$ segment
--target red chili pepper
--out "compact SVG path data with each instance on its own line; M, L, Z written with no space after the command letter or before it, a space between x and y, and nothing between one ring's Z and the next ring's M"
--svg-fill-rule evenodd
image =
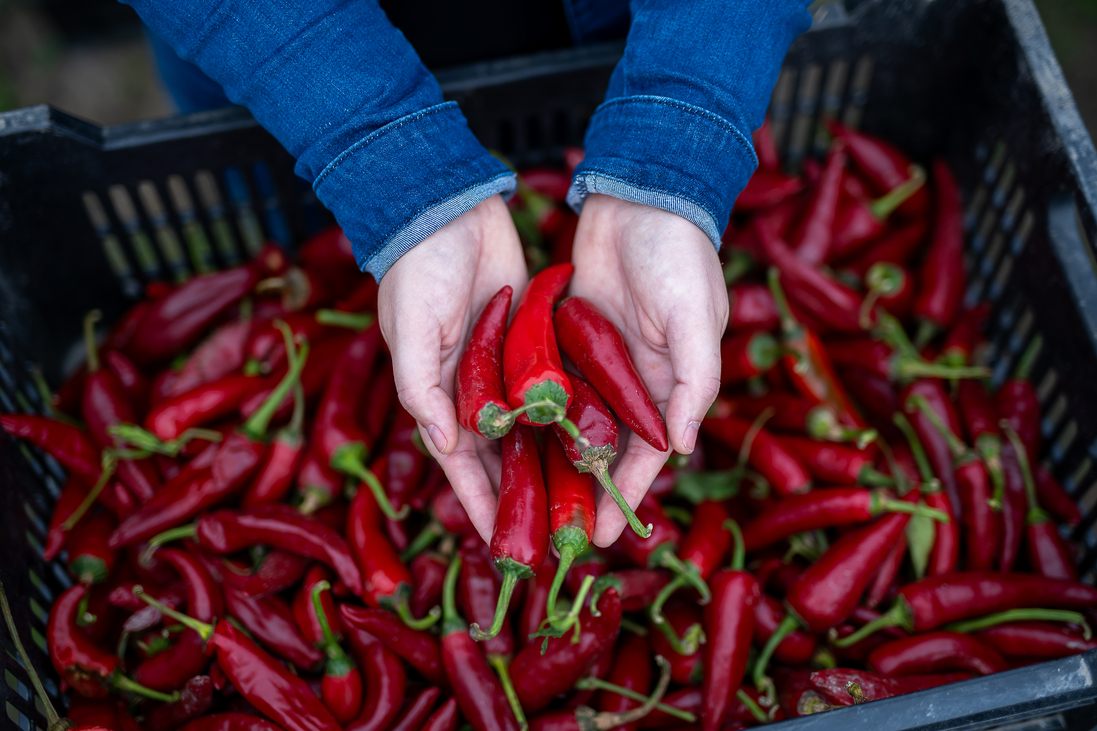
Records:
M102 473L100 455L86 432L72 425L46 417L26 414L2 414L0 418L0 426L9 434L26 440L47 453L87 485L95 485L99 480Z
M182 285L153 304L135 329L131 340L122 350L138 364L150 365L170 359L196 342L212 323L230 307L251 292L263 274L284 263L284 257L272 253L251 264L197 277Z
M831 328L840 332L857 333L861 331L860 314L863 300L856 292L828 276L813 265L797 256L781 238L766 219L758 218L754 220L754 228L757 233L767 260L778 272L790 299Z
M920 347L927 344L936 332L950 327L958 314L966 286L963 256L963 205L958 187L947 164L938 158L932 165L936 212L932 238L919 272L919 292L914 305L913 314L922 322L916 342Z
M774 673L778 694L779 709L789 718L796 718L825 710L830 710L830 706L814 688L810 681L812 674L810 670L794 670L783 668L775 668Z
M291 609L284 600L275 595L259 596L250 596L226 586L225 595L226 605L230 615L235 619L272 653L276 656L291 663L302 670L311 671L319 666L325 655L301 634Z
M585 298L571 297L562 302L553 318L560 347L624 423L646 442L662 453L669 449L663 417L656 406L643 379L636 370L631 354L619 330L595 305Z
M558 695L570 689L589 668L600 654L611 646L616 638L621 622L621 604L616 590L611 586L598 598L592 597L591 606L585 607L579 615L579 621L582 631L578 642L573 642L573 637L548 638L544 654L540 645L532 642L516 655L510 666L517 698L523 708L530 712L542 709ZM597 606L598 615L592 614L592 606Z
M389 727L389 731L419 731L430 716L435 705L442 692L439 687L427 687L422 689L405 703L400 713Z
M966 462L958 463L956 469L956 477L960 491L962 507L962 517L966 532L967 561L965 565L968 570L990 570L1001 552L999 543L1001 528L1000 518L991 506L993 495L987 471L983 464L975 459L970 459Z
M838 211L847 156L844 143L837 141L830 146L820 178L813 186L803 215L790 239L792 250L804 261L817 266L826 260L832 244L835 221Z
M760 587L755 577L744 570L745 550L738 526L734 521L728 521L728 527L736 541L730 568L717 572L710 581L714 599L706 606L704 624L708 638L704 654L702 729L706 731L718 731L723 725L728 713L730 701L740 686L748 664L755 621L755 608L761 597ZM698 517L703 513L699 508Z
M137 417L143 417L148 407L150 383L146 377L128 357L116 350L108 350L103 353L102 357L107 367L120 384Z
M1041 439L1040 424L1040 403L1035 388L1027 378L1017 377L1009 380L1000 387L995 397L999 418L1006 420L1010 426L1020 437L1022 442L1027 447L1029 459L1035 459L1039 452Z
M775 169L766 169L760 166L748 181L746 186L735 200L734 210L737 214L768 209L797 194L804 188L804 180L798 177L787 175Z
M206 671L210 662L203 652L203 639L194 631L185 631L172 647L143 662L134 672L134 679L145 686L165 692L181 687L190 678ZM172 567L186 583L187 608L189 613L200 621L209 622L224 614L224 604L220 588L202 562L192 554L173 549L159 549L157 557Z
M925 180L924 170L915 165L910 168L910 177L904 182L874 200L868 200L869 191L865 190L857 178L847 173L843 180L843 187L839 210L834 223L834 237L830 250L830 259L846 259L862 250L864 246L883 234L888 217L911 197L922 190Z
M385 359L375 371L371 378L371 384L369 390L366 394L364 404L368 405L363 416L365 426L374 443L378 443L384 438L393 415L394 405L398 402L391 360Z
M721 344L721 387L746 381L768 372L780 360L782 352L776 339L765 331L748 331L724 339Z
M200 717L185 725L180 731L279 731L279 726L253 713L233 712L224 712Z
M109 729L113 731L140 731L140 727L127 709L124 702L112 699L86 699L78 694L69 699L67 717L77 728L89 731L94 728Z
M614 653L614 661L606 681L614 685L645 696L650 692L653 679L651 668L651 653L645 638L638 635L628 634L619 641ZM643 706L641 702L619 693L604 689L599 694L594 705L601 714L617 714L623 718L625 714ZM638 722L622 723L615 727L629 731L636 731Z
M413 578L414 587L409 606L414 616L422 616L435 606L440 606L442 587L445 572L448 566L448 560L440 554L432 552L424 552L413 559L408 566Z
M447 572L443 593L442 658L448 680L463 715L476 731L516 731L519 727L499 681L492 672L478 644L471 638L468 627L457 612L455 598L457 580L461 565L460 556L454 558Z
M326 640L318 613L314 606L312 589L321 582L330 579L330 574L326 567L319 565L313 565L308 570L301 584L294 595L291 606L295 621L303 636L311 645L322 647ZM330 628L335 636L342 633L342 628L331 592L319 597L326 617L330 617Z
M1076 526L1083 518L1080 510L1072 497L1047 469L1038 464L1034 471L1040 504L1058 521L1070 527Z
M296 584L304 575L310 562L308 558L287 551L273 550L262 557L257 566L249 570L229 560L224 560L222 575L226 588L235 589L244 596L262 596L279 592Z
M949 330L942 345L940 361L950 365L966 365L971 362L972 354L976 346L982 330L990 312L990 306L986 303L981 303L959 313L953 325Z
M654 652L659 656L665 657L671 665L671 677L678 683L685 685L700 685L702 681L703 667L703 653L697 643L681 649L690 650L686 655L680 652L669 641L670 632L652 632L650 637ZM701 633L702 615L702 608L695 602L676 598L667 603L663 611L664 619L675 636L688 638L693 633Z
M1002 437L998 425L997 409L992 398L983 385L972 380L961 380L957 386L957 401L967 434L986 466L994 483L995 499L1001 500L1001 492L1004 486L1001 462Z
M285 362L286 358L282 332L272 321L250 329L245 347L245 355L247 359L259 365L262 371L271 370ZM317 343L324 338L326 326L319 322L315 313L290 313L283 320L294 335Z
M747 452L747 462L762 475L778 494L786 496L808 492L812 486L812 477L796 455L784 448L780 442L763 428L757 428L750 422L734 417L710 418L703 421L701 427L702 433L715 440L728 449Z
M427 631L410 629L390 613L383 610L365 608L342 604L339 608L341 619L344 626L350 625L372 635L382 642L388 649L402 658L431 683L445 686L446 680L438 640Z
M869 371L894 383L905 383L918 378L963 378L978 377L985 374L984 370L958 366L948 366L937 363L929 363L913 355L906 354L887 343L875 339L860 338L830 341L826 345L826 352L832 362L839 367L858 367Z
M775 648L773 656L780 663L792 666L807 665L816 654L817 642L815 637L801 630L793 630ZM780 601L762 593L754 608L754 629L753 640L755 644L763 647L785 618L786 613Z
M874 650L868 658L868 665L871 670L890 676L902 676L957 671L965 671L980 675L987 675L1008 669L1006 662L994 648L973 636L951 631L936 631L928 633L894 640Z
M470 626L490 626L494 618L500 591L500 581L482 542L476 540L474 545L467 546L459 551L462 565L457 592L458 608L470 622ZM504 621L499 633L483 641L483 652L490 662L497 657L510 658L514 653L514 639L509 615Z
M243 509L269 504L276 504L283 500L291 488L306 454L306 444L303 432L303 423L305 407L304 391L299 386L294 389L294 409L292 419L288 425L278 430L272 440L266 457L255 478L247 488L241 498L240 504Z
M457 727L458 715L458 707L456 698L450 697L431 715L421 727L419 731L455 731Z
M985 572L962 573L928 578L906 585L900 589L896 603L890 610L838 643L848 646L884 627L900 627L912 632L925 632L958 621L1024 607L1038 606L1053 609L1086 609L1097 605L1097 588L1076 582L1028 574ZM1044 619L1041 609L1025 609L1026 615L1016 619Z
M843 265L842 269L851 271L859 277L864 277L871 268L877 264L886 263L907 266L916 253L921 250L929 228L927 221L923 218L918 218L886 232L855 259Z
M976 636L993 646L1004 655L1027 658L1054 659L1087 651L1097 648L1097 639L1087 639L1078 633L1062 625L1048 622L1028 621L1002 624L979 631Z
M158 607L166 615L179 621L202 636L206 643L206 654L215 654L218 665L238 692L259 711L287 731L339 731L341 727L306 682L286 669L245 634L226 620L220 620L214 625L204 623L165 607ZM153 607L159 604L146 595L142 595Z
M400 404L395 405L395 419L385 444L386 465L384 486L395 508L399 509L410 502L413 494L422 481L428 462L428 458L415 442L418 437L418 423Z
M770 409L772 414L766 422L766 427L774 431L786 431L800 434L805 433L812 438L838 442L847 441L863 442L871 435L874 439L875 433L851 429L840 424L836 411L830 406L818 403L813 399L780 392L771 392L761 396L738 397L731 401L718 396L710 415L719 417L733 415L753 421Z
M593 386L581 378L567 374L573 397L566 413L566 421L577 429L584 437L580 440L573 439L569 430L558 424L554 424L553 428L563 447L567 459L582 473L590 473L596 478L624 515L633 531L644 537L650 532L636 517L634 512L616 486L609 473L609 465L615 460L618 446L618 432L617 421ZM594 512L589 515L589 535L593 535ZM583 482L575 482L574 488L579 489Z
M637 568L633 569L623 569L612 573L624 611L629 612L646 609L672 580L674 576L671 572L659 569ZM567 582L575 595L583 581L578 577L590 575L596 579L605 574L579 570L585 567L604 566L596 561L587 561L576 565L569 577Z
M84 484L76 476L70 475L66 481L54 506L47 532L46 544L43 553L43 558L51 563L59 554L61 550L65 546L67 533L66 523L70 517L84 501L88 491Z
M972 678L971 673L951 673L927 675L917 675L900 678L890 678L867 671L844 668L837 668L812 673L810 677L811 685L823 698L826 702L839 706L845 706L887 698L928 689Z
M934 425L926 410L920 408L909 416L918 438L923 446L935 477L940 480L951 503L955 514L961 517L959 489L954 475L951 452L947 438ZM952 401L941 382L936 380L923 379L913 383L901 393L901 403L910 404L915 397L920 397L941 422L948 428L948 432L955 435L960 433L960 422Z
M844 126L829 118L826 123L831 134L845 142L851 162L861 173L877 194L884 194L907 182L915 173L910 159L896 147L880 139ZM924 187L920 187L898 210L909 217L916 217L927 209L930 197Z
M945 517L940 511L930 510L906 500L898 500L881 491L852 487L819 488L807 494L787 497L748 523L743 535L747 551L754 551L799 533L867 522L882 513L902 513L923 515L941 520Z
M311 402L322 394L335 368L349 345L355 338L354 333L343 333L320 340L313 349L311 355L302 372L300 382L306 401ZM249 418L265 402L273 389L263 385L240 404L239 412L242 418ZM291 393L282 402L275 413L275 419L280 420L290 417L294 404L294 399Z
M547 608L551 590L557 574L557 563L554 557L549 554L542 571L526 581L526 590L521 612L518 617L515 639L519 648L523 647L534 637L550 614ZM546 465L546 483L552 485L552 480ZM550 496L550 523L552 505Z
M200 386L217 381L244 367L246 356L246 349L253 326L250 307L242 308L242 315L240 319L221 325L202 341L190 355L172 383L169 395L174 398ZM281 340L280 331L274 328L274 335Z
M774 437L788 452L795 454L815 478L824 482L842 484L853 484L875 486L889 486L894 484L894 479L874 469L874 458L870 451L846 445L800 437L786 436Z
M1000 505L1001 515L1001 551L998 564L1001 571L1005 572L1012 571L1020 555L1026 528L1026 521L1028 509L1024 481L1019 462L1014 446L1008 442L1003 445L1002 458L1005 487Z
M553 328L552 309L568 284L575 267L569 264L561 264L543 270L531 280L520 300L513 319L507 331L503 346L503 374L508 403L512 409L531 407L517 419L523 424L543 424L555 421L571 402L570 384L563 369Z
M71 576L82 583L90 585L104 583L111 574L117 559L117 552L107 545L107 539L117 523L110 515L104 512L100 512L83 520L69 533L67 543L67 567Z
M593 537L596 511L595 495L597 487L594 477L589 474L582 474L573 462L564 445L572 442L566 435L563 441L549 437L543 443L544 479L547 489L549 524L553 544L558 552L560 559L545 599L544 610L550 620L556 616L556 600L564 580L576 557L588 548ZM585 433L594 436L584 425L586 414L575 413L578 405L592 397L598 399L589 385L578 379L574 379L573 388L575 395L567 416ZM608 474L605 462L599 468Z
M514 420L507 402L503 381L503 346L513 289L505 285L487 304L474 325L464 352L459 362L456 380L456 400L458 420L464 428L489 439L499 438L509 430Z
M185 393L160 402L151 409L145 420L145 427L159 438L166 441L178 438L188 429L208 424L237 411L243 401L270 383L263 379L242 374L232 373L214 382L202 385Z
M502 628L512 594L519 580L532 576L540 569L548 553L549 532L547 499L535 437L531 428L516 425L504 438L502 445L503 474L499 492L499 498L491 544L491 556L503 577L494 619L490 628L485 632L475 623L470 626L470 634L476 641L484 641L497 635Z
M340 724L345 725L356 718L363 704L363 686L362 675L355 663L342 648L337 630L333 630L329 618L337 620L338 615L333 613L329 614L329 610L334 608L334 604L328 601L329 607L325 607L320 594L325 591L330 592L330 584L325 580L320 580L310 589L312 608L321 631L321 639L320 644L326 656L323 680L321 684L321 698L325 705Z
M181 689L179 700L173 703L160 705L149 710L144 717L142 727L151 731L172 731L207 712L212 705L214 688L209 676L199 675L188 680Z
M766 285L750 282L736 282L729 289L729 298L730 310L728 328L728 332L739 332L745 330L758 330L767 331L775 329L779 325L780 317L773 297Z

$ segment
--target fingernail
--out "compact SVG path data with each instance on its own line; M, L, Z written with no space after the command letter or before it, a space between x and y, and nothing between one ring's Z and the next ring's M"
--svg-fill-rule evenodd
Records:
M683 438L684 446L688 453L692 453L694 450L700 425L700 422L696 421L691 421L686 427Z
M444 453L447 445L447 441L444 435L438 427L432 424L427 426L427 431L434 445L438 451Z

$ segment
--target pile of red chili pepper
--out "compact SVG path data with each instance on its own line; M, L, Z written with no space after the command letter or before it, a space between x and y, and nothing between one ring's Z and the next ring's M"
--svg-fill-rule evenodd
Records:
M303 243L293 260L272 246L246 265L172 285L158 283L104 335L87 316L87 361L52 397L50 415L0 415L0 427L54 457L69 473L50 522L44 556L63 560L73 583L52 605L46 641L55 669L71 693L67 717L80 728L165 731L429 731L535 729L736 729L902 694L1097 648L1088 625L1097 611L1097 589L1080 582L1064 529L1081 521L1077 506L1040 460L1039 402L1027 373L1038 344L1017 363L1015 376L992 393L981 360L987 307L964 303L962 208L958 188L941 160L925 171L883 140L831 124L829 152L795 176L781 170L767 126L755 136L760 167L738 201L723 251L732 315L722 350L722 390L691 457L672 456L635 512L621 498L610 476L622 423L661 451L668 448L665 427L617 329L589 300L566 296L574 215L563 206L570 175L556 170L527 170L512 208L536 274L515 306L506 287L480 312L456 375L457 417L464 428L501 443L502 475L494 535L485 545L396 397L391 363L375 320L377 286L356 272L348 241L334 228ZM616 500L631 527L607 550L591 546L598 499Z

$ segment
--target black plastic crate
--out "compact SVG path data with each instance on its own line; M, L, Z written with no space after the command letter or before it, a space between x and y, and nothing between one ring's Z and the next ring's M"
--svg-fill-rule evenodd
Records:
M1070 537L1081 549L1080 566L1087 582L1097 580L1097 378L1097 271L1097 159L1030 0L863 0L818 9L814 28L793 43L769 110L789 167L816 152L816 120L825 113L895 141L924 162L937 154L948 158L963 188L967 210L970 298L992 301L990 362L998 383L1037 337L1042 344L1034 377L1043 404L1044 460L1079 502L1086 517ZM0 115L0 411L41 409L27 369L40 363L53 384L80 358L80 314L96 306L117 317L150 278L179 276L244 257L257 242L268 238L289 244L330 220L305 183L294 176L291 157L242 110L227 110L109 128L98 128L44 106ZM581 144L587 120L598 104L622 46L612 44L465 67L438 75L448 98L458 100L479 139L521 165L560 162L564 146ZM975 680L783 723L774 728L915 729L1089 729L1097 727L1097 651ZM56 462L0 435L0 572L21 626L31 628L29 649L39 670L50 670L41 636L52 597L70 583L61 566L40 560L46 521L64 475ZM13 727L45 726L5 633L5 714ZM47 687L56 692L54 674L45 672Z

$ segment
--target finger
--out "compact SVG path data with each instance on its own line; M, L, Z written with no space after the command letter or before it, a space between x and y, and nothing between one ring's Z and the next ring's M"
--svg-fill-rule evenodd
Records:
M442 454L450 454L458 445L459 433L453 401L442 385L443 373L441 331L440 324L429 314L407 313L398 326L398 331L387 337L391 350L395 383L401 403L422 427L425 441L429 441Z
M700 424L718 394L720 385L720 334L715 323L716 317L702 311L698 313L688 313L680 322L707 322L708 326L687 328L670 325L667 336L670 362L676 383L671 390L666 412L668 435L674 451L689 455L694 449Z
M635 510L642 500L667 459L669 452L660 452L632 433L628 433L626 446L612 475L614 482L630 507ZM594 542L596 546L606 547L614 543L627 527L627 521L617 505L607 494L603 494L599 503L595 524Z
M474 526L485 542L490 542L494 526L494 519L496 507L496 497L490 480L478 453L473 435L463 429L455 447L449 454L441 454L424 434L424 441L432 455L436 458L443 469L455 493L461 502ZM420 425L421 434L425 429Z

